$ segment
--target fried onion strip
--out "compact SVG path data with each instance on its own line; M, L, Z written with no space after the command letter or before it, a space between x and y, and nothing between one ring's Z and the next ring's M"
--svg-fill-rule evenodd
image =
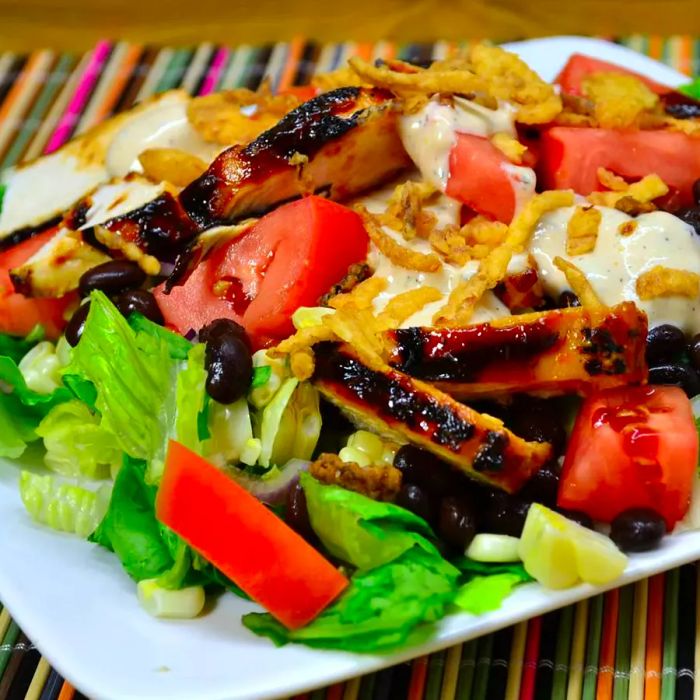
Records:
M558 256L553 259L554 264L565 276L570 287L579 299L582 306L590 308L600 308L605 306L596 293L590 283L583 271L571 262Z

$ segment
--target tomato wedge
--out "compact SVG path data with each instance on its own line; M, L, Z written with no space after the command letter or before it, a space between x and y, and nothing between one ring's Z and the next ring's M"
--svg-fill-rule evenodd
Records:
M635 507L649 507L663 516L669 530L685 515L689 506L694 476L698 463L698 437L689 400L680 388L666 386L644 386L619 388L603 391L586 399L577 418L565 458L558 496L558 505L563 508L582 511L599 521L610 522L622 511Z
M56 228L50 228L0 253L0 332L21 336L27 335L37 324L43 325L47 338L55 338L59 336L66 324L64 317L67 309L78 297L73 293L57 299L39 298L29 298L16 292L9 274L10 270L21 265L31 257L58 232Z
M678 192L680 205L689 206L693 204L692 187L694 181L700 178L700 140L679 132L646 130L625 132L597 128L553 127L543 131L540 144L538 177L545 189L572 189L579 194L586 195L593 191L602 189L597 176L597 170L601 167L608 169L630 181L638 180L651 173L657 173L667 185Z
M217 250L198 267L185 283L166 296L161 289L156 291L156 296L167 323L182 333L199 328L215 318L229 317L242 323L258 347L293 333L292 314L299 306L316 306L319 298L345 275L350 265L366 260L369 240L359 216L348 208L317 196L311 196L282 206L262 218L248 233Z
M163 478L156 498L156 516L286 626L293 630L310 622L348 586L348 580L316 550L252 495L215 466L177 442L170 441Z
M660 95L673 92L673 88L654 81L643 75L613 63L582 54L574 53L569 59L564 67L553 82L561 86L563 92L576 95L582 95L581 85L584 79L593 73L616 73L636 77L654 92Z
M449 175L446 190L447 195L465 204L478 213L505 223L510 223L515 212L519 190L529 185L534 193L535 176L532 170L515 166L487 138L470 134L458 133L456 143L450 152ZM531 177L530 182L526 184L522 179Z

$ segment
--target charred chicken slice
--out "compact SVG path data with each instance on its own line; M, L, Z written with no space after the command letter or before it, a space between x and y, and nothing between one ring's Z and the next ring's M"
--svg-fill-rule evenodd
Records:
M392 330L389 335L395 346L389 364L411 375L430 382L442 390L460 399L490 397L519 392L549 395L577 392L584 395L596 390L629 384L642 383L646 380L645 343L647 332L647 316L629 301L614 307L596 309L579 307L527 314L457 329L437 328L412 328Z
M329 345L317 348L314 380L322 395L341 409L357 424L401 442L410 442L430 451L471 477L511 492L516 490L551 457L550 444L526 442L507 429L499 419L477 412L430 385L392 368L375 369L362 362L349 346Z
M265 212L283 201L314 192L327 192L331 199L342 199L381 183L408 165L410 160L402 145L396 126L397 114L394 109L391 95L381 90L348 87L322 94L296 108L247 146L230 148L219 155L205 173L182 191L180 199L187 213L202 229Z

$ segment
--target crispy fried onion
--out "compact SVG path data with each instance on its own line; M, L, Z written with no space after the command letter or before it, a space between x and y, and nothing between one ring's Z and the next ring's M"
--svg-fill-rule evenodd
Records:
M658 265L640 275L636 281L636 291L640 299L644 301L660 297L680 296L690 298L697 298L700 292L700 275L690 271L670 268Z
M556 267L564 274L571 289L578 297L582 306L590 308L600 308L605 306L596 293L582 270L569 261L557 256L553 261Z
M590 193L587 198L592 204L610 207L615 207L618 202L624 198L631 198L642 204L648 203L668 193L669 188L657 174L649 174L637 182L629 184L625 183L625 189L620 189L620 181L625 182L621 178L601 168L597 171L599 179L604 186L613 185L615 189L611 191Z
M432 246L443 258L447 262L461 266L474 259L480 260L486 257L494 248L503 243L508 231L508 226L502 222L492 221L482 216L476 216L464 225L460 227L456 225L448 226L433 231L429 239Z
M582 82L582 92L593 104L593 115L599 127L606 128L619 129L630 128L638 123L641 115L645 112L653 111L659 102L659 97L640 80L633 76L608 72L598 72L585 77Z
M495 248L482 260L476 273L468 280L461 283L453 289L446 304L434 315L433 321L436 325L447 326L458 326L467 324L484 293L493 288L505 277L508 265L514 253L520 252L524 249L538 222L543 214L558 208L573 205L574 195L569 191L548 191L534 196L514 219L509 227L507 236L503 244Z
M317 88L322 92L327 92L338 88L354 86L361 87L370 86L370 83L364 81L350 66L344 66L333 71L316 74L311 80L311 85Z
M491 143L507 157L514 164L519 165L522 163L523 155L527 152L527 147L525 146L512 136L504 132L498 132L491 137Z
M206 141L224 145L247 144L278 122L280 118L299 105L299 99L290 94L272 95L268 82L264 82L258 91L241 88L193 98L189 103L187 109L187 117L192 126Z
M423 253L413 250L402 245L383 229L380 218L372 214L364 207L356 204L355 209L361 216L369 237L382 254L386 256L391 262L404 268L424 272L437 272L442 266L440 259L433 253Z
M431 212L425 210L424 206L438 195L438 190L431 184L427 182L418 182L409 180L397 186L394 190L388 202L387 210L376 218L383 224L401 233L406 241L411 240L416 237L427 238L434 229L437 223L437 217Z
M446 61L436 62L426 69L411 66L409 71L401 61L377 66L354 56L348 63L358 76L370 84L391 90L402 97L410 98L416 95L451 94L469 95L478 98L485 96L493 100L508 100L518 104L517 121L530 124L549 122L557 116L562 108L561 98L555 93L553 86L544 81L517 56L498 47L477 44L465 55L457 56Z
M143 169L144 175L155 182L166 182L180 188L184 187L203 174L207 168L207 163L197 156L178 149L170 148L152 148L145 150L139 154L138 159Z
M442 298L442 293L434 287L428 285L405 291L397 295L390 300L377 318L378 324L384 329L397 328L409 318L430 303L436 302Z
M585 207L577 206L568 222L567 229L566 252L568 256L576 256L592 252L595 248L602 216L600 210L590 207Z

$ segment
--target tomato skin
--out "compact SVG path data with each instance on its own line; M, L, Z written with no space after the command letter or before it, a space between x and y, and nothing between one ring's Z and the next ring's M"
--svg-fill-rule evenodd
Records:
M42 325L48 338L53 339L59 336L66 324L64 316L69 306L77 300L77 294L69 294L57 299L49 298L30 298L16 292L8 271L21 265L31 257L58 232L58 228L50 228L0 253L0 332L21 336L27 335L38 323Z
M449 176L446 189L446 194L468 206L478 213L505 223L510 223L514 215L517 202L517 183L514 175L507 170L511 164L504 154L491 143L487 138L470 134L458 133L456 143L450 153L449 168Z
M251 494L215 466L177 442L170 441L164 473L156 499L156 516L286 626L293 630L310 622L346 588L348 580L315 549Z
M349 265L366 260L369 240L359 215L346 207L317 196L311 196L281 206L261 219L250 231L217 250L197 267L185 284L166 295L159 289L156 296L167 323L183 334L191 328L197 330L215 318L228 317L243 324L257 348L293 333L292 314L298 307L316 305L319 298L345 275ZM225 297L215 295L214 288L216 284L227 289Z
M657 173L669 187L678 191L680 206L689 206L693 204L692 185L700 176L700 141L680 132L662 131L617 131L606 129L582 127L562 127L557 126L543 130L540 145L538 177L545 189L572 189L583 196L602 188L597 178L597 168L603 167L629 180L636 180L652 173Z
M611 389L597 393L585 401L577 418L565 458L560 483L557 504L562 508L583 511L596 520L609 523L622 511L635 507L650 507L663 517L669 531L687 513L698 460L698 437L689 400L680 388L666 386L642 386Z
M285 95L292 95L297 98L302 102L305 102L317 96L321 91L313 85L293 85L279 91L278 94Z
M615 73L635 77L657 94L661 95L674 91L671 87L663 85L650 79L643 75L618 65L582 54L575 53L571 56L564 67L555 79L554 83L560 85L564 93L582 96L581 86L584 79L593 73Z

